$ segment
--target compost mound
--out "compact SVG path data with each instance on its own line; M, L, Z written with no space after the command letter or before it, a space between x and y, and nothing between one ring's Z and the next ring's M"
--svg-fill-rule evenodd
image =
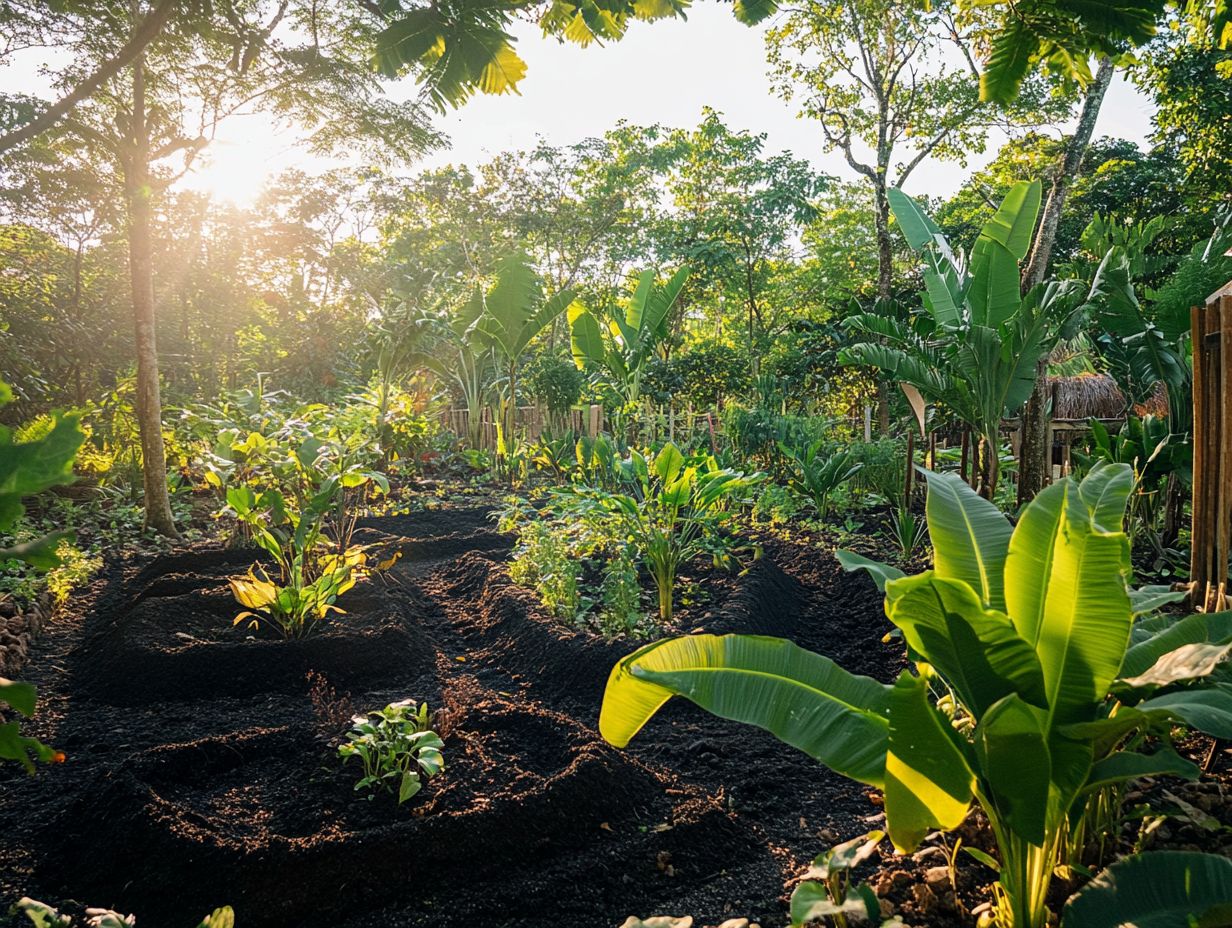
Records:
M142 705L154 700L190 701L271 692L301 693L307 670L319 672L341 687L391 682L424 673L433 666L434 651L418 620L376 579L365 580L338 600L345 613L328 615L310 638L286 639L267 625L233 621L242 608L235 600L226 579L243 571L252 561L252 556L225 551L219 556L187 562L181 557L161 558L141 571L127 588L134 593L108 596L101 601L72 660L75 678L84 694L117 705Z
M462 704L455 694L448 702L444 773L428 783L416 799L400 808L389 794L369 799L352 788L361 768L343 766L332 746L304 727L286 726L152 749L129 760L100 786L99 795L72 808L61 832L72 836L46 866L43 878L70 891L141 912L143 920L170 924L194 909L209 910L223 892L243 925L289 925L355 904L414 898L444 884L473 881L496 869L534 867L536 861L593 840L602 825L614 828L666 805L663 783L649 769L610 748L576 722L540 706L471 688Z

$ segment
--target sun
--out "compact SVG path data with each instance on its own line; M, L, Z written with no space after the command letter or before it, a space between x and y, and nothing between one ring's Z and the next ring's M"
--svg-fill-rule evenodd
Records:
M285 156L288 144L258 118L236 119L234 124L224 124L212 142L202 151L192 169L178 184L181 189L208 194L212 200L240 207L252 206Z

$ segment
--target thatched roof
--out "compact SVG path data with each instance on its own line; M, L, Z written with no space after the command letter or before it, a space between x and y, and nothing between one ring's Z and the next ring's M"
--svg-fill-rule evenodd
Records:
M1050 376L1046 379L1053 398L1052 417L1059 419L1116 418L1123 416L1125 409L1125 399L1114 379L1106 374L1085 372L1069 376Z

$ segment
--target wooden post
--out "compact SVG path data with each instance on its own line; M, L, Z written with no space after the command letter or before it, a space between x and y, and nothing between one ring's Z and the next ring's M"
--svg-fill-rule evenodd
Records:
M1191 308L1191 334L1194 363L1193 499L1190 602L1192 607L1210 612L1228 608L1228 572L1232 549L1232 395L1232 290L1231 283L1208 299L1206 305Z

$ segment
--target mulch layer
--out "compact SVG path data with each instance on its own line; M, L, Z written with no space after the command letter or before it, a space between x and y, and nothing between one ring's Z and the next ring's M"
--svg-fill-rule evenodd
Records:
M507 577L511 539L494 531L490 510L476 506L369 519L362 540L403 552L386 579L366 581L339 602L347 610L306 641L286 641L240 624L226 581L247 569L253 554L204 545L133 564L114 564L33 647L23 676L39 686L40 707L29 731L66 752L68 761L27 777L8 764L0 772L0 904L26 895L72 906L70 900L137 913L143 926L188 928L218 904L233 905L240 928L326 924L340 928L403 926L528 928L548 923L614 928L631 915L692 915L699 927L743 917L766 926L784 924L788 896L812 857L828 846L885 825L878 795L831 773L764 732L714 718L680 699L668 704L624 752L609 747L596 732L601 695L612 664L638 645L561 625ZM682 579L695 592L681 609L672 632L751 633L787 637L859 673L890 682L906 664L869 578L840 570L828 537L793 530L791 538L760 532L764 555L741 575L691 567ZM344 768L335 751L353 715L408 697L430 701L445 743L446 771L406 805L353 791L358 768ZM986 900L993 874L964 855L953 886L939 837L910 858L886 851L864 868L890 910L912 925L971 925L970 909ZM1228 757L1220 753L1212 779L1197 785L1144 784L1141 796L1181 811L1154 832L1171 846L1222 847L1229 832ZM965 844L987 845L987 833L974 818L962 832ZM885 557L877 542L864 538L863 553ZM1200 737L1187 747L1197 757L1211 747Z

